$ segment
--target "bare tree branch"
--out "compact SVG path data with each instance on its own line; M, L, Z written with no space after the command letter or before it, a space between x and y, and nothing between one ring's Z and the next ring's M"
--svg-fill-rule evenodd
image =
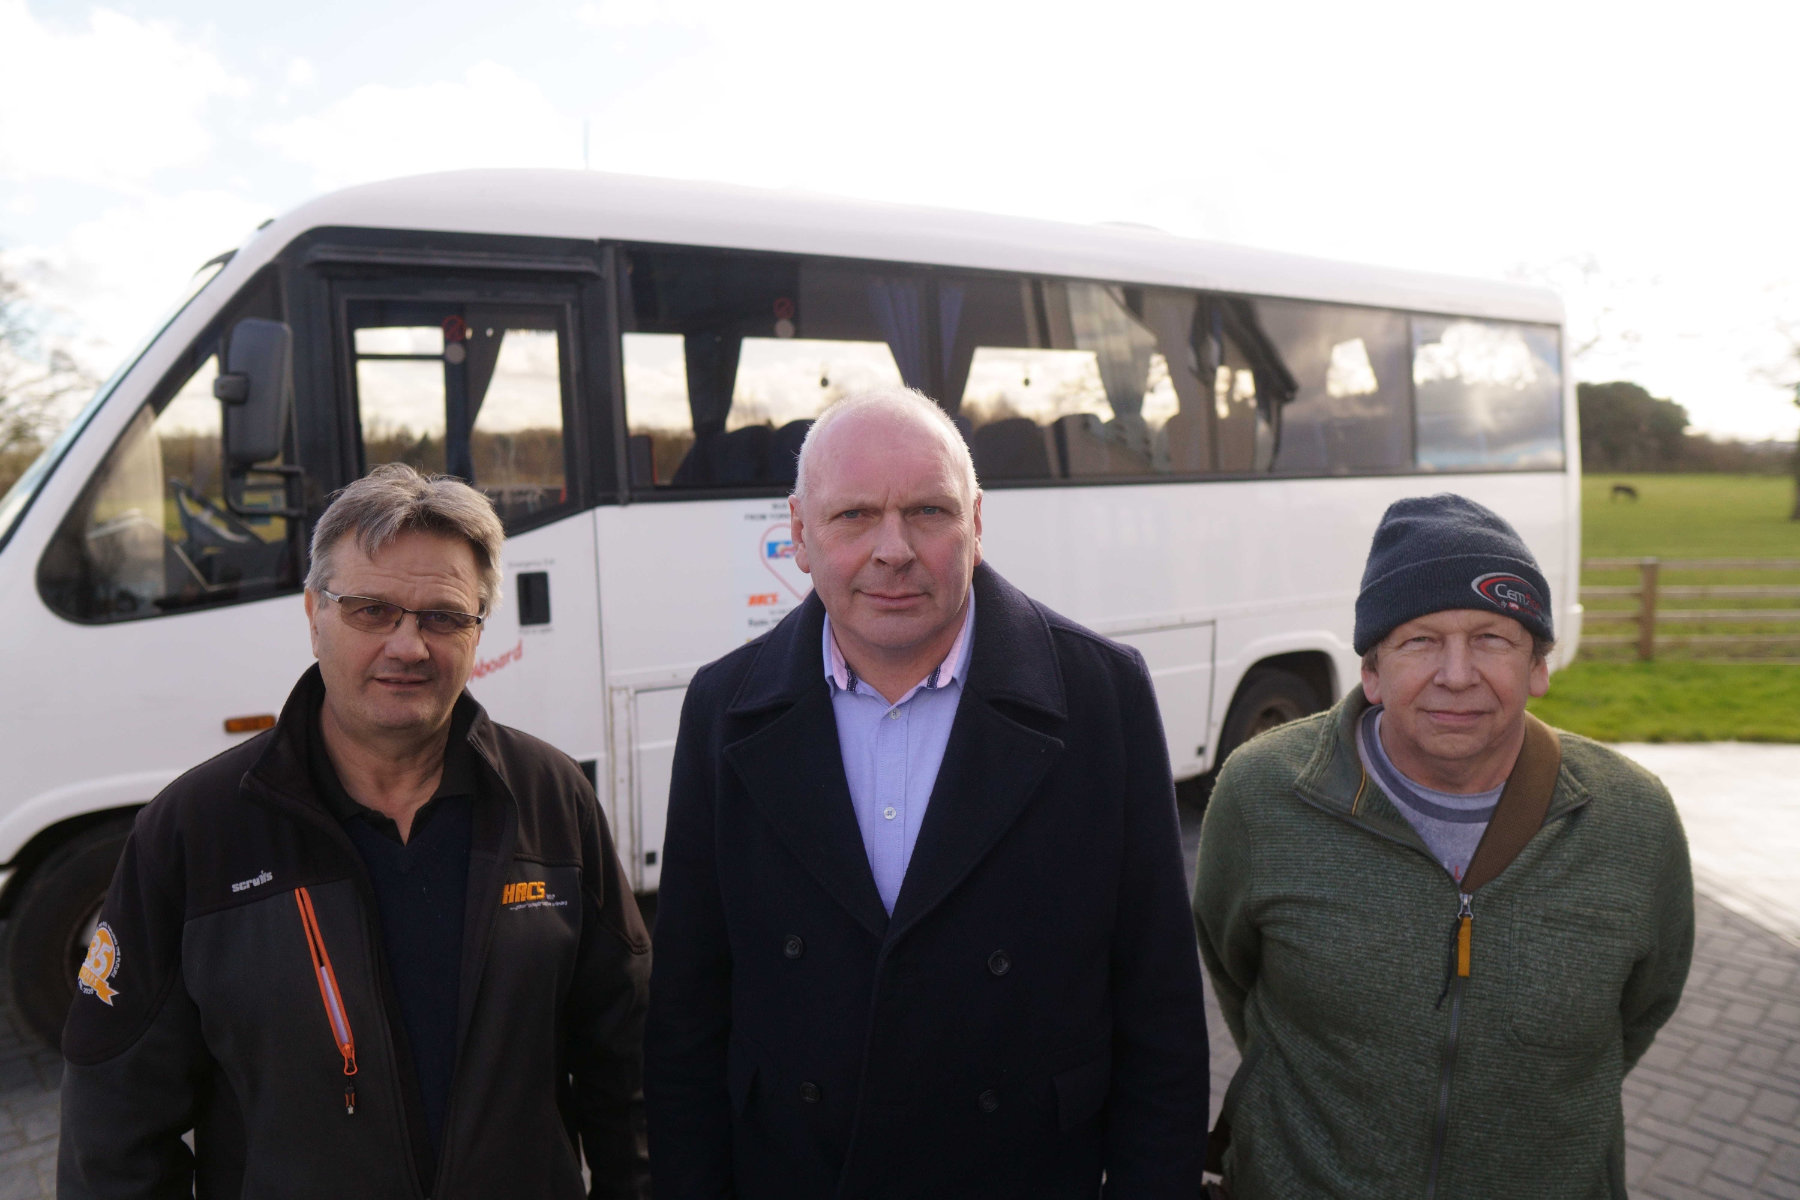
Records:
M27 285L0 262L0 492L4 492L42 449L64 417L68 398L94 388L94 378L77 364L73 357L42 330L48 316L32 302Z
M1520 263L1507 274L1516 281L1552 288L1563 297L1567 310L1568 361L1575 364L1593 356L1596 351L1611 352L1637 345L1641 339L1637 331L1626 325L1618 310L1607 296L1617 290L1618 281L1607 275L1593 254L1580 254L1540 263Z

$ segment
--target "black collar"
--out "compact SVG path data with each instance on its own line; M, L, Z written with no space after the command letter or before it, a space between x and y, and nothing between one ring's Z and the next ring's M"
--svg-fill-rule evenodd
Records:
M306 719L296 730L306 743L304 753L315 792L329 812L341 823L360 817L381 832L399 841L398 827L389 816L361 803L348 793L327 752L321 726L322 697L307 707ZM437 801L453 796L475 796L476 788L473 755L468 739L475 712L474 708L459 703L452 714L440 781L434 793L415 815L415 829L427 820Z

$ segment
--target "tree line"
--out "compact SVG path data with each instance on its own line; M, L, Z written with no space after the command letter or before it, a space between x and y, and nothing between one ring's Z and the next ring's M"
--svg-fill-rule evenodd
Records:
M1577 384L1582 460L1585 469L1604 471L1707 471L1779 474L1790 469L1796 448L1777 442L1755 443L1714 439L1688 431L1690 420L1685 407L1669 399L1655 397L1637 383L1618 382Z

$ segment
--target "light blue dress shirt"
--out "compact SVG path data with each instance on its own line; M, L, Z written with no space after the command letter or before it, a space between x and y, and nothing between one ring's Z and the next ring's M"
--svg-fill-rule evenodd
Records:
M841 756L865 850L880 898L891 915L912 855L949 738L971 654L976 602L970 591L963 626L944 661L931 674L892 705L851 670L838 649L828 615L823 630L823 652L826 680L830 687Z

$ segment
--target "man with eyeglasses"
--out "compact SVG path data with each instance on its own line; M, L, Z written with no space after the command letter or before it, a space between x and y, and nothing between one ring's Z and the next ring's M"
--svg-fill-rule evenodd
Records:
M565 754L491 720L466 691L484 621L499 597L502 528L486 497L463 483L392 464L343 489L316 524L304 600L317 665L300 679L274 728L182 776L141 813L104 905L66 1028L59 1194L64 1197L213 1196L647 1196L639 1053L649 941L588 779Z

